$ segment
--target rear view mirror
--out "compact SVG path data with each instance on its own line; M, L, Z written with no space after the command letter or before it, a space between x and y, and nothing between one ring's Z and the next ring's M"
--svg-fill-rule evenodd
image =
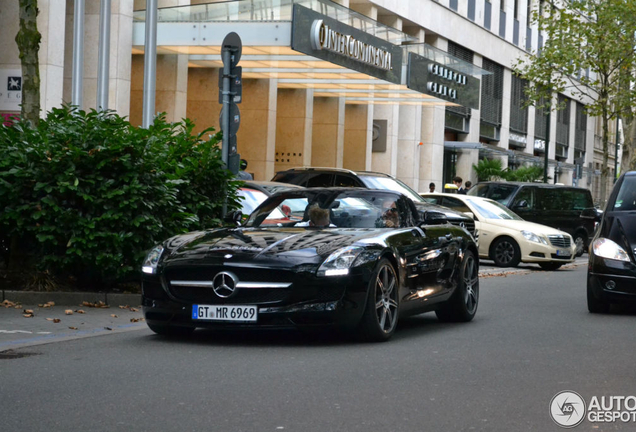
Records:
M423 217L422 224L427 225L433 225L444 224L448 222L447 216L444 213L436 211L425 211Z
M243 217L243 215L241 211L237 210L226 214L223 219L226 223L235 224L233 225L239 226L241 225L241 221Z

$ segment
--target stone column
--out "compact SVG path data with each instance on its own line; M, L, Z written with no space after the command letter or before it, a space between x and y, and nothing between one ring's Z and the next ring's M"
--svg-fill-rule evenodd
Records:
M368 170L367 161L370 162L371 142L372 136L369 132L372 128L372 121L373 105L351 104L346 104L345 109L344 140L343 168L354 170Z
M207 128L214 127L216 132L220 131L219 117L222 106L218 101L219 92L218 83L218 75L220 70L216 68L190 68L188 74L186 116L194 122L196 126L193 132L198 133Z
M279 171L295 167L312 166L312 136L314 97L314 89L278 89L277 104L275 159L275 170Z
M50 0L46 1L40 1L38 5L39 13L37 20L38 29L42 37L39 52L40 80L40 92L41 116L45 116L48 111L55 107L59 107L63 102L64 55L65 45L66 5L66 0Z
M418 191L428 191L428 186L430 182L435 182L437 191L443 191L443 176L444 142L445 106L422 106L421 139L422 144L419 151L419 182Z
M255 180L270 180L275 174L275 153L277 149L277 119L278 101L277 97L278 83L276 79L243 79L243 103L239 105L241 116L241 124L237 136L238 151L248 162L247 172L252 173Z
M387 105L383 104L374 106L374 120L386 120L387 124L386 133L386 152L372 152L372 170L389 174L395 176L397 172L398 136L400 109L399 105Z
M311 166L318 167L343 167L345 111L345 99L341 97L314 97L312 136Z
M398 154L397 157L397 177L416 190L419 188L419 179L420 145L422 114L422 106L408 105L399 106Z
M504 67L503 82L502 112L502 117L500 131L500 139L498 146L504 149L509 149L510 121L511 112L510 108L511 102L512 75L512 71Z
M126 116L130 115L131 99L131 79L134 79L132 63L132 55L132 19L134 0L120 0L111 2L110 58L109 63L109 109L115 110L119 115ZM96 0L85 2L84 32L84 68L83 91L83 109L96 108L98 59L100 2ZM70 102L72 89L73 30L74 20L74 0L66 0L66 19L67 25L65 33L66 41L66 48L64 56L64 100ZM141 75L143 80L143 56L141 56Z

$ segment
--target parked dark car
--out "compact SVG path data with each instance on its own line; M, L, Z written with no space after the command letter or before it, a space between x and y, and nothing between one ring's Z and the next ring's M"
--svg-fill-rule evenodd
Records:
M592 240L589 259L587 282L587 301L589 311L593 313L608 313L611 303L636 302L636 171L631 171L622 175L616 183L611 193L596 234Z
M593 236L596 222L599 218L593 203L591 192L587 189L568 186L539 183L504 182L480 182L469 190L467 194L477 196L489 198L499 202L509 208L525 220L549 226L566 232L572 236L577 247L577 256L581 256L589 248L589 241Z
M399 317L433 311L444 321L471 321L475 315L479 298L477 247L471 235L464 229L448 224L443 213L428 211L421 215L410 199L401 193L353 188L316 188L283 191L272 195L252 213L244 227L214 229L175 236L152 249L145 260L142 269L142 302L146 321L151 330L159 334L188 334L198 327L231 328L328 326L354 330L366 340L385 341L394 333ZM304 202L306 209L302 220L283 223L271 212L285 205L295 207L292 202ZM312 225L312 213L326 212L331 222L322 229Z
M421 211L434 210L445 214L449 223L466 228L477 241L479 233L475 231L475 223L471 217L451 209L426 202L420 195L403 182L388 174L368 171L357 171L335 168L309 168L294 168L283 171L277 172L272 181L299 185L305 187L357 187L362 188L395 191L403 194L413 201Z

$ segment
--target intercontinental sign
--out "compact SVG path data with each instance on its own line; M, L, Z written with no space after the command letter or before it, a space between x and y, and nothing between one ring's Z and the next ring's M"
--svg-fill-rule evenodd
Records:
M333 29L321 19L313 21L310 35L312 47L316 50L325 49L352 59L387 71L392 70L392 53L359 40L349 34L345 34Z

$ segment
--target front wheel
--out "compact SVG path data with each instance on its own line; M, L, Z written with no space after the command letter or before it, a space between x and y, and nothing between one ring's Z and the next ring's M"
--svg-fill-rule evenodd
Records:
M395 331L397 325L399 308L398 299L398 280L396 272L393 266L389 260L384 257L379 263L371 279L366 307L359 328L359 335L363 340L379 342L389 340Z
M576 247L576 249L575 256L578 257L582 256L585 251L585 249L587 242L587 236L581 233L576 233L574 239L574 243Z
M470 251L466 251L457 278L457 286L455 291L447 303L441 308L435 311L439 320L445 322L467 322L473 319L477 310L479 299L479 278L478 276L479 268L477 260L474 254Z
M509 237L501 237L496 239L491 246L490 254L496 265L503 267L516 267L519 263L521 259L521 254L520 249L516 241Z
M547 270L552 271L559 269L562 265L562 263L548 262L541 262L543 263L539 263L539 265L543 270Z

